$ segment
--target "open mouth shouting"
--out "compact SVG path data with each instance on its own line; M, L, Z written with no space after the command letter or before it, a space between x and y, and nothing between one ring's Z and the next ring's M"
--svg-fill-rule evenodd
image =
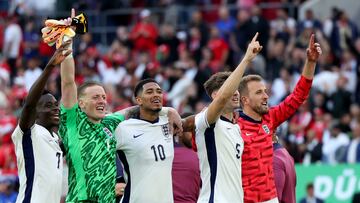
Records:
M161 103L161 102L160 98L156 98L152 100L151 103L158 105L162 104Z
M103 105L98 105L100 106L96 106L96 111L100 113L105 113L105 106Z
M261 105L262 107L267 108L268 108L268 102L266 101L264 102L262 102Z
M55 120L59 120L60 119L59 114L60 113L53 113L51 117Z

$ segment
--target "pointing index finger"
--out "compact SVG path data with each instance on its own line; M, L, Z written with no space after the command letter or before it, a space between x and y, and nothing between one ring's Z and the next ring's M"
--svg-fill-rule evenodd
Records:
M73 7L71 10L71 18L74 18L75 16L75 9Z
M257 31L251 42L255 42L256 41L258 36L258 32Z
M314 42L315 41L314 37L315 39L314 34L311 34L309 42L309 47L313 47L314 46Z

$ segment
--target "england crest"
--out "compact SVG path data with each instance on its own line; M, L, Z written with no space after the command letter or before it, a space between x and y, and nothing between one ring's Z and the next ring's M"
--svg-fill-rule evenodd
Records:
M268 126L264 124L265 125L262 125L263 130L268 134L270 133L270 130Z
M111 132L108 128L104 127L103 130L108 137L112 137L112 133Z
M167 124L163 124L165 125L161 125L163 134L165 137L165 138L169 138L170 134L170 132L169 125Z

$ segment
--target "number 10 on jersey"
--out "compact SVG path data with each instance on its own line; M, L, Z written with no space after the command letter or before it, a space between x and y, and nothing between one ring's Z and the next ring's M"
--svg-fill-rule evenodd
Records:
M160 157L161 162L162 161L166 159L166 157L164 147L160 144L158 145L157 146L157 147L154 145L151 146L151 150L153 151L154 155L155 161L158 161Z

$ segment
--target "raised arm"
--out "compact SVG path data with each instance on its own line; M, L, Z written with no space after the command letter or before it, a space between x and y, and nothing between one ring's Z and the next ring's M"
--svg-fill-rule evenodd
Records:
M246 67L255 57L261 50L262 48L257 40L258 34L257 32L248 46L247 50L244 57L240 63L234 71L224 83L219 90L216 97L211 103L208 108L207 115L207 120L209 124L213 124L219 118L224 107L227 102L238 88L241 78L243 75Z
M297 109L301 106L308 97L310 91L315 70L316 62L322 53L319 43L315 43L315 39L314 34L312 34L309 41L309 45L306 51L307 53L307 58L305 62L303 70L302 75L294 89L294 91L288 96L278 105L270 109L269 114L274 119L273 127L276 127L286 120L295 113Z
M52 71L55 67L57 65L61 63L71 52L71 50L67 50L66 48L69 44L69 42L62 44L62 46L57 50L56 50L51 59L50 59L42 73L32 86L26 99L21 116L19 121L19 125L22 130L28 129L35 123L36 117L36 106L41 96L48 79Z
M310 38L308 47L306 51L307 57L307 58L305 62L302 74L302 76L306 78L307 79L312 80L314 76L315 69L316 63L319 57L322 53L322 51L319 43L315 43L315 36L313 33Z
M71 54L61 63L60 75L61 73L61 91L62 97L61 101L65 108L70 108L74 106L77 102L77 87L75 81L75 67L74 60ZM73 8L71 11L71 18L75 17L75 11ZM72 49L72 44L73 43L69 44L69 49ZM71 39L67 39L70 40L71 42Z

